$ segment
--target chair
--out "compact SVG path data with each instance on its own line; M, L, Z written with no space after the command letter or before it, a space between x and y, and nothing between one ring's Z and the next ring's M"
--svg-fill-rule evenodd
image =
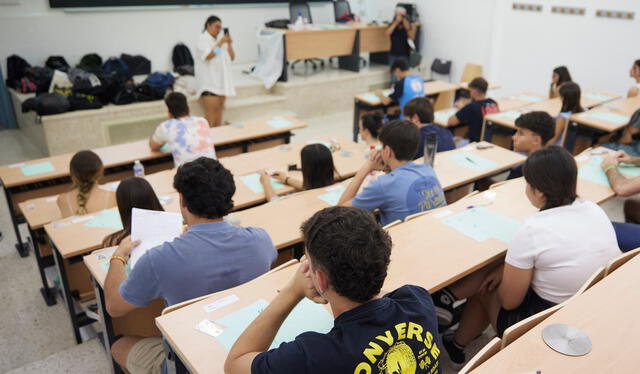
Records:
M305 1L290 1L289 4L290 22L295 23L299 16L303 17L307 19L309 23L313 23L310 9L309 4ZM298 60L293 62L291 66L292 70L296 65L302 61L304 62L305 67L310 64L315 71L319 64L323 69L325 64L323 59L315 58L312 59Z
M383 227L383 229L387 230L402 223L402 221L398 220L394 220L396 221L391 222Z
M474 357L470 359L467 363L457 374L466 374L470 372L479 366L500 351L501 347L501 339L495 336L491 341L480 350Z
M435 58L430 68L430 80L433 81L433 77L434 73L440 75L444 75L448 77L448 81L451 82L451 72L452 60L444 60L437 58Z
M344 22L344 16L351 16L352 14L349 1L347 0L333 0L334 14L334 19L336 23ZM365 68L367 64L367 60L360 56L360 61ZM332 56L329 60L331 64L336 57L337 56Z
M614 271L636 256L640 252L640 248L638 248L633 250L626 252L614 259L609 262L605 269L605 276L607 276Z
M463 72L461 76L460 81L462 83L467 83L474 79L474 78L481 77L482 75L483 70L482 65L473 64L467 63L469 64L466 64Z

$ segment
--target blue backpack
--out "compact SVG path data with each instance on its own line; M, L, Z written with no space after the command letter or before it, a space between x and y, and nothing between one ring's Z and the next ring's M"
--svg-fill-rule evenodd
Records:
M121 58L111 57L103 64L102 69L105 73L114 73L116 79L122 83L132 79L133 76L128 66Z
M156 100L164 98L167 90L172 88L174 81L174 76L170 73L166 73L154 72L147 77L137 88L137 92L144 95Z

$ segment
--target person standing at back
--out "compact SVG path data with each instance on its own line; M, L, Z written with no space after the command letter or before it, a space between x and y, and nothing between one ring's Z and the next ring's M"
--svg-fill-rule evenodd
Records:
M476 142L480 141L485 115L493 113L497 113L500 111L497 103L493 99L487 98L488 82L483 78L479 77L472 80L468 86L472 102L467 104L454 115L449 118L448 123L449 126L455 126L461 124L467 124L469 128L467 137L472 142Z
M417 75L411 73L407 60L400 58L395 60L391 66L391 70L397 80L394 84L392 91L388 97L383 94L382 90L377 90L376 93L380 99L383 105L389 105L392 103L397 103L400 107L400 119L403 118L402 112L406 104L415 97L421 97L425 95L423 78Z
M205 22L204 29L197 42L195 61L195 76L199 86L198 94L202 99L205 110L205 115L210 127L216 127L222 125L222 117L226 96L236 96L231 63L236 59L232 40L229 34L222 32L222 23L219 17L212 15Z
M201 157L207 157L215 159L216 155L213 140L210 134L208 123L204 118L191 116L186 97L181 93L173 92L164 99L168 109L170 119L164 122L158 126L149 141L150 148L154 151L158 151L167 143L173 156L175 166L178 167L183 164Z
M411 23L407 17L407 12L406 7L398 6L395 13L395 17L393 21L386 30L386 34L390 37L391 45L389 55L389 64L391 67L397 59L402 59L409 61L411 50L409 40L415 41L417 30L417 23ZM391 77L391 84L395 83L397 79L392 72Z

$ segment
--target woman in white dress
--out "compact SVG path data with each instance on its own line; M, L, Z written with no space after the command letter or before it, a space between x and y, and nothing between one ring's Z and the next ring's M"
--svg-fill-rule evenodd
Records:
M226 97L235 95L231 64L235 57L232 40L228 33L223 33L221 19L212 15L206 20L203 32L199 37L196 50L195 75L198 85L198 94L202 99L205 110L205 115L210 127L220 126L222 122L222 114Z

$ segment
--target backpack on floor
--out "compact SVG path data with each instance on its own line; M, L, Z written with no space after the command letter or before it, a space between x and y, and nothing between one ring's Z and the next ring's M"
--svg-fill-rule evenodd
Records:
M7 77L6 82L7 86L16 89L22 84L18 83L26 76L27 71L31 66L26 60L21 57L17 55L12 55L6 58L7 70Z
M67 97L56 93L44 93L29 99L22 103L22 111L27 112L30 110L35 110L40 116L47 115L59 114L66 112L71 108Z
M102 68L103 62L102 58L96 53L91 53L83 56L80 61L76 66L78 68L90 73L97 74L102 72Z
M145 75L151 73L151 61L143 56L139 55L135 55L121 54L120 59L128 66L130 70L133 75Z
M185 44L179 43L174 47L172 55L172 60L174 68L174 72L183 75L194 75L194 61L189 49Z
M131 72L127 64L121 59L114 57L110 57L104 64L102 68L104 73L115 73L115 78L121 82L125 82L131 80L132 76Z
M97 87L101 85L99 78L94 74L83 70L78 68L71 68L68 73L68 77L71 82L73 86L73 91L82 90L88 90Z

